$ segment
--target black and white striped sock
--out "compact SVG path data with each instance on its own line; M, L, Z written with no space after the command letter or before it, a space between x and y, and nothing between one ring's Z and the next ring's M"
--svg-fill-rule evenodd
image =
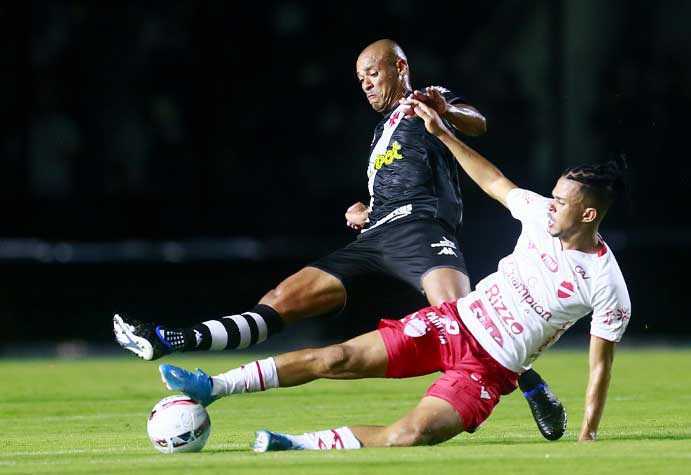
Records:
M283 321L279 314L272 308L266 305L259 304L250 310L241 314L226 316L219 319L206 321L192 327L183 329L185 341L183 351L213 351L237 349L242 349L262 342L274 334L280 332L283 327Z

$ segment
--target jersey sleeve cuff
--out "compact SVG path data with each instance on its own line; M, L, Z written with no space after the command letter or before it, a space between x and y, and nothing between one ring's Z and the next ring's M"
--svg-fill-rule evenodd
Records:
M520 214L520 202L522 193L526 190L519 188L513 188L507 193L506 198L506 202L509 209L511 213L514 218L519 219Z
M607 334L591 331L590 334L591 336L595 336L604 340L614 343L618 343L621 341L622 335Z

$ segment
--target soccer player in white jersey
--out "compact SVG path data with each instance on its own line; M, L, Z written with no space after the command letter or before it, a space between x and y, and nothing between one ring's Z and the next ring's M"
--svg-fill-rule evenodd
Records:
M514 390L519 375L530 368L533 361L579 319L591 315L589 362L590 366L583 423L578 439L581 443L594 441L603 415L616 343L622 338L632 312L626 285L612 252L597 230L615 196L623 189L623 171L614 163L591 166L587 165L568 169L558 180L549 199L515 186L493 165L462 142L446 128L434 109L414 99L404 100L425 123L426 128L450 149L467 174L490 196L502 203L523 226L514 251L499 262L497 271L482 280L468 296L434 307L426 307L400 320L381 320L377 331L370 332L343 343L319 349L305 349L253 362L211 378L199 369L197 374L174 366L161 365L160 372L169 389L181 391L207 405L217 399L230 394L301 385L319 378L348 379L375 377L404 378L441 371L442 375L432 384L415 409L401 419L387 426L350 426L295 435L259 430L254 445L255 451L303 449L351 449L363 447L427 445L443 442L463 431L473 432L490 414L501 396Z

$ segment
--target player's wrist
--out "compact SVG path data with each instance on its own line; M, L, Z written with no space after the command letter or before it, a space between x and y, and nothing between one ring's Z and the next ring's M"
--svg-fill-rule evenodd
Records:
M458 140L450 130L446 127L444 127L440 132L440 133L436 135L439 140L447 146L453 143Z
M450 105L448 103L444 103L443 106L442 111L439 115L443 118L448 120L452 119L454 115Z

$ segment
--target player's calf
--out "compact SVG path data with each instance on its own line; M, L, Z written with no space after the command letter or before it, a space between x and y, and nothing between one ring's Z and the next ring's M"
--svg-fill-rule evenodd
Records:
M250 311L203 322L193 326L184 328L172 328L152 323L142 322L116 314L113 319L113 327L117 342L124 348L147 360L153 360L170 353L182 351L199 351L237 349L245 348L262 342L283 328L283 321L279 314L270 306L258 304Z

